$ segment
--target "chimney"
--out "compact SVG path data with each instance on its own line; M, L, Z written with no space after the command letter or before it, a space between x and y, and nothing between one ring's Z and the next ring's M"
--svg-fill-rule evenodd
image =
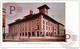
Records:
M30 10L30 14L33 14L33 12L34 11Z

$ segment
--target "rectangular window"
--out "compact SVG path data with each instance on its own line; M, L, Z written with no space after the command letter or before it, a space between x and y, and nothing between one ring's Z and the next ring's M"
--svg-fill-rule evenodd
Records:
M25 30L27 30L27 27L25 27Z
M48 36L48 32L46 32L46 36Z
M21 34L24 36L24 33Z
M27 32L25 32L25 36L27 36Z
M28 37L32 36L31 35L30 31L29 33L28 31Z
M39 24L39 20L37 20L37 24Z
M21 32L20 35L21 37Z
M39 25L37 25L37 29L39 30Z
M47 26L47 21L46 24Z
M50 31L50 26L49 29Z
M43 24L45 24L44 20L43 19Z
M37 32L37 36L39 37L39 32Z
M50 23L49 21L49 25L50 27Z
M47 27L46 25L46 29L47 31Z
M35 36L35 32L32 32L32 36Z

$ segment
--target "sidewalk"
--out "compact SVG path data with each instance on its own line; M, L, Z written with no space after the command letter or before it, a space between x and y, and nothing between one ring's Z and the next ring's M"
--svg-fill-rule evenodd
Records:
M16 39L3 39L3 41L8 42L32 42L36 41L34 42L41 41L65 41L65 38L59 37L28 37L26 38L22 38L18 39L20 38Z
M60 37L28 37L31 39L64 39L66 38Z

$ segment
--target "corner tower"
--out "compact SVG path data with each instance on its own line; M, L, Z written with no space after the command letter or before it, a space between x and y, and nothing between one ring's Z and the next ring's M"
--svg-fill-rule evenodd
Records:
M38 6L39 12L40 14L40 12L48 15L48 9L51 9L45 4L43 5L39 7Z

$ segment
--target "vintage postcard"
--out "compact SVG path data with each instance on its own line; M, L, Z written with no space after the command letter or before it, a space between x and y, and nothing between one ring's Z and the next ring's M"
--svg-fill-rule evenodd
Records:
M3 38L3 42L30 42L33 41L31 42L35 41L33 42L41 41L39 42L43 41L45 42L48 41L53 41L51 42L56 41L54 42L59 41L65 41L65 3L44 3L46 4L42 3L3 3L3 11L5 19L4 17L3 21L4 19L3 23L3 27L6 28L2 31L4 31ZM53 13L56 13L54 17ZM61 20L60 21L59 23L57 20ZM61 23L60 22L63 22L63 24ZM57 9L54 9L55 8ZM53 19L54 18L56 19Z
M7 46L5 46L6 44L11 45L15 45L10 47L17 47L15 46L20 47L50 47L48 46L53 47L74 47L71 45L76 45L77 48L79 46L75 44L75 42L78 43L78 38L79 34L77 29L76 31L76 33L75 35L75 31L72 31L78 28L74 27L75 21L72 20L75 19L73 18L78 19L74 17L76 15L77 15L76 17L78 17L78 15L76 14L78 13L74 14L73 15L72 10L74 10L75 9L75 11L78 12L75 8L74 9L75 4L79 4L76 2L38 2L40 3L34 2L2 2L2 46L5 47ZM68 11L69 9L67 8L73 8L71 11ZM72 6L73 3L74 5L73 7L70 7L70 5ZM68 13L70 12L71 12L71 13ZM69 14L71 14L72 13L72 15ZM31 45L33 46L30 46Z

